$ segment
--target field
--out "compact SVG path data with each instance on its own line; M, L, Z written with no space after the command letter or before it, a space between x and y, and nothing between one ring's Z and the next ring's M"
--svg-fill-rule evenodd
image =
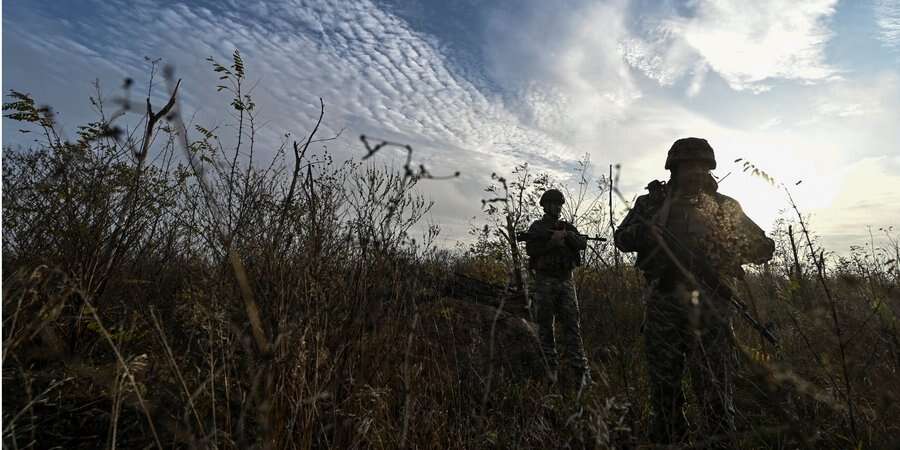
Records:
M483 223L472 230L473 243L446 250L433 245L440 227L416 228L431 204L413 190L418 182L442 183L422 167L384 168L373 163L381 147L370 145L366 161L335 162L320 146L315 130L299 142L286 139L278 149L256 149L255 107L244 89L243 63L237 53L228 66L213 62L238 123L235 147L222 145L218 130L194 126L188 136L177 106L177 83L166 73L172 104L125 114L144 116L142 126L126 132L116 127L117 112L105 111L99 88L93 99L99 119L83 126L74 142L60 138L51 111L24 94L11 93L3 113L35 131L41 142L27 151L3 150L3 444L5 448L648 448L648 391L641 343L646 285L628 258L599 243L576 273L584 336L595 384L579 399L544 382L534 334L513 276L519 260L503 231L524 227L537 213L535 195L556 181L519 166L487 187ZM782 344L775 349L743 322L735 322L742 363L737 385L738 435L732 436L742 448L900 448L900 251L895 230L872 230L873 239L840 258L822 249L802 213L788 210L771 234L777 244L775 260L752 268L737 289L758 321L771 324ZM584 229L608 234L608 212L601 201L584 201ZM604 198L615 186L606 179L570 187L574 197ZM274 154L270 164L250 165L243 155ZM691 440L698 448L723 437L692 435ZM698 413L691 405L686 412L692 422Z

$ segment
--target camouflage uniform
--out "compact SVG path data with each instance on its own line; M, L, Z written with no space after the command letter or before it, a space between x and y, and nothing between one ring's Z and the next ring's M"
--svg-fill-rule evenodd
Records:
M585 353L579 324L580 318L579 307L572 275L578 256L578 252L586 248L586 239L578 235L578 230L571 224L560 222L546 214L542 219L534 222L529 229L530 233L549 235L553 229L564 229L569 232L559 246L550 240L532 240L527 242L526 251L530 258L529 263L534 275L533 291L535 314L535 319L539 327L539 335L544 356L552 378L556 374L559 366L554 331L554 319L560 335L561 352L569 367L573 379L565 379L571 384L582 386L590 381L589 368Z
M715 191L717 186L707 173L701 189L690 194L677 193L675 187L640 197L615 233L615 244L623 252L638 252L637 263L652 289L647 303L645 329L645 350L651 387L652 437L656 443L678 442L687 429L682 409L686 399L681 385L685 369L689 368L691 383L705 422L701 427L709 436L722 436L734 430L733 379L738 358L733 344L732 311L729 303L704 289L715 287L693 285L649 231L654 225L668 248L684 251L673 251L682 267L696 275L701 264L714 268L722 280L739 275L743 264L764 262L771 258L775 245L755 223L744 214L738 202Z

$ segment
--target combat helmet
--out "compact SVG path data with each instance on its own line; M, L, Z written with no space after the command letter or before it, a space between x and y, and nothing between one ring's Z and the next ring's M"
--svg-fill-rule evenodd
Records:
M544 207L547 202L551 201L555 201L561 204L565 204L565 199L561 191L554 189L549 189L543 193L539 201L540 206Z
M678 163L683 161L696 160L706 162L709 170L716 169L716 162L713 149L705 139L692 137L677 139L668 152L667 159L665 163L665 169L670 170Z

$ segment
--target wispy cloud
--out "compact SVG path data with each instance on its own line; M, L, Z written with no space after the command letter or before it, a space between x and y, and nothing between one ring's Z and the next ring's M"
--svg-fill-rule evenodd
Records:
M874 76L870 76L850 82L833 83L822 89L820 93L810 101L809 105L815 113L808 116L801 123L805 125L817 124L836 119L861 118L869 122L886 117L896 117L895 101L900 95L900 75L888 72Z
M900 0L876 0L874 7L875 17L878 28L880 40L885 46L896 49L900 48Z
M450 146L485 153L495 152L492 142L531 143L560 158L564 147L549 137L523 125L491 92L484 92L470 80L459 75L430 38L413 30L407 23L370 2L320 2L295 0L276 3L260 2L235 2L220 10L182 4L165 6L112 2L95 5L101 17L114 17L113 12L129 6L140 22L107 20L97 25L105 29L106 40L60 34L50 34L41 40L44 52L105 55L108 65L121 67L125 71L143 71L143 56L162 56L168 62L174 63L182 76L194 82L190 102L198 107L216 103L212 86L201 84L213 76L199 61L209 54L225 60L235 47L241 50L249 64L250 75L259 79L258 102L267 113L296 124L298 107L317 103L316 96L325 97L333 122L350 122L359 132L381 132L435 147ZM309 110L306 118L311 118L315 111Z
M695 94L698 89L698 76L703 77L705 65L724 78L733 89L760 92L768 90L773 79L783 79L813 82L837 76L837 71L825 61L824 47L832 35L828 27L828 19L835 14L837 0L806 0L800 1L772 0L749 2L737 0L692 2L692 7L686 14L674 15L671 9L662 10L658 16L642 21L643 32L637 37L624 43L626 58L633 66L664 85L670 84L691 71L696 74L688 94Z

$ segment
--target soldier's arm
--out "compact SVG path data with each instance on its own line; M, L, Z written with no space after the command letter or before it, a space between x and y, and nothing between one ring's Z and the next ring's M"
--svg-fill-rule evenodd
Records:
M649 195L642 195L636 199L635 203L614 233L614 242L616 247L623 252L633 252L641 250L646 247L649 237L646 226L644 222L650 219L650 215L647 214L649 207Z
M567 231L565 239L565 244L570 248L576 250L583 250L587 248L587 241L586 236L582 236L574 225L566 224Z
M751 219L744 213L739 203L735 200L731 199L726 199L725 206L729 209L729 213L733 215L737 224L742 253L742 263L760 264L769 261L773 256L775 247L774 241L766 236L764 231Z
M531 239L526 242L526 254L531 257L538 257L543 256L550 252L551 246L549 239ZM546 234L546 231L540 222L541 221L535 221L528 229L529 234L536 235L541 235Z

